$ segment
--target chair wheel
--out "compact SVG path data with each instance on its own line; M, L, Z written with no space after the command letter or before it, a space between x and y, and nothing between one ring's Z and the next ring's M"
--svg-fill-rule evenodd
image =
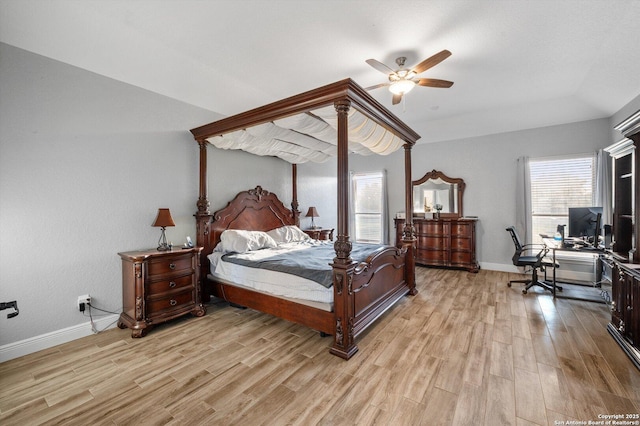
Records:
M513 285L509 282L508 284L507 282L507 286L510 287Z
M522 292L523 294L527 294L527 290L525 289L523 289Z

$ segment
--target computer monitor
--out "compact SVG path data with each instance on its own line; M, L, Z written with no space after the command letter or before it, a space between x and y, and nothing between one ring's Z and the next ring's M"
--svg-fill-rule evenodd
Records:
M598 244L598 239L601 233L601 227L602 207L577 207L575 208L569 208L569 227L568 231L570 237L574 237L587 238L596 244Z

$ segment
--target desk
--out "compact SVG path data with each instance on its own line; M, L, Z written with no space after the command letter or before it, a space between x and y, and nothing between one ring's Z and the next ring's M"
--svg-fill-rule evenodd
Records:
M573 253L591 254L596 257L597 267L596 271L600 270L600 255L604 253L604 249L596 248L592 246L579 244L574 245L570 240L563 242L555 240L551 238L543 238L543 244L552 251L552 261L555 266L557 259L557 251ZM556 268L554 266L552 277L553 297L588 301L606 303L606 298L602 297L602 292L599 298L595 296L591 298L582 297L579 295L570 295L568 294L558 295L556 290L557 288ZM563 283L571 286L592 287L599 287L599 282L597 279L597 272L596 275L596 280L592 286L581 284Z

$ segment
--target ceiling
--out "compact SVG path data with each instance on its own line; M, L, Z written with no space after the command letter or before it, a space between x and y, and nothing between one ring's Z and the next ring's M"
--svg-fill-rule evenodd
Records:
M385 87L370 93L422 136L421 141L430 142L464 138L611 116L640 93L640 0L402 0L322 0L0 0L0 41L51 58L227 116L349 77L364 87L384 82L387 77L364 62L373 57L394 68L396 56L406 56L409 67L446 48L453 56L419 76L455 81L450 89L418 87L406 95L404 102L392 107L391 95Z

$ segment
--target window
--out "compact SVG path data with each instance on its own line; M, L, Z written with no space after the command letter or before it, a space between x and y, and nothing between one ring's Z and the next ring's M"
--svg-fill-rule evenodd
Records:
M594 199L596 175L595 154L585 154L576 156L530 159L529 166L531 193L531 214L532 236L535 243L541 243L540 234L555 234L558 225L568 225L568 207L588 207L597 205ZM564 232L568 232L567 227Z
M351 182L352 227L355 242L370 243L385 243L387 239L386 236L386 180L384 171L364 173L351 173Z

